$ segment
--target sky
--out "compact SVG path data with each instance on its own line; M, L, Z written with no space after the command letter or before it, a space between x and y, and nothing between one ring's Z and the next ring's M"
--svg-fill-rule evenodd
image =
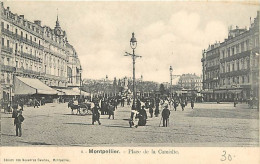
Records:
M259 6L253 4L228 2L170 2L166 1L162 2L100 2L78 1L55 1L57 2L45 1L38 2L32 1L8 1L3 3L5 7L9 6L11 11L20 15L25 15L25 19L32 21L35 20L41 20L43 24L54 28L58 12L61 28L65 30L68 36L68 41L73 45L77 52L83 69L83 78L94 79L106 78L106 74L110 80L115 77L120 78L125 76L132 77L132 58L124 56L125 52L133 53L129 43L134 31L138 44L135 53L143 58L136 58L136 78L140 78L142 74L145 81L170 82L169 66L172 66L174 75L180 75L186 73L195 73L198 75L202 75L202 66L201 62L202 50L218 41L222 42L228 36L228 28L230 25L242 27L242 28L249 27L251 16L252 20L256 17Z

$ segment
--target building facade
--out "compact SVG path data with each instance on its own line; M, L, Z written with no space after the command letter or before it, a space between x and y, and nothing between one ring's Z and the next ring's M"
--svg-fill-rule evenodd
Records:
M211 50L207 50L206 52L203 52L202 62L203 70L203 88L204 96L207 101L233 101L235 97L242 101L245 101L253 97L259 98L259 10L257 16L251 24L249 29L236 27L235 29L230 28L229 31L228 38L217 47L219 53L215 59L219 61L214 69L216 72L216 76L214 75L213 79L209 78L209 62L207 59L210 55ZM216 78L216 82L214 85L214 76Z
M80 84L78 79L79 75L80 63L75 50L68 42L66 32L61 29L58 18L57 19L55 28L51 28L47 26L43 26L40 20L36 20L32 22L25 19L24 15L19 15L11 12L9 7L5 8L2 1L1 3L1 75L1 85L2 89L1 94L1 98L8 99L13 95L12 89L13 87L13 80L15 76L18 76L30 78L37 78L50 87L60 87L65 88L69 86L79 86Z
M219 87L219 78L220 62L219 64L220 58L220 43L214 43L216 44L209 45L208 49L203 51L202 65L203 67L203 83L203 93L205 96L204 98L208 101L214 100L215 98L214 90Z
M202 89L202 77L200 76L195 75L197 74L182 74L180 77L178 82L179 86L183 88L183 89L190 90L195 90L200 92Z

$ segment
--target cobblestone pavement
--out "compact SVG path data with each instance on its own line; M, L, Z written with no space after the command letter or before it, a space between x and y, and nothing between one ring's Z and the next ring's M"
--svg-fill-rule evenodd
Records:
M23 113L25 120L22 125L22 137L15 136L15 128L13 124L13 119L10 114L5 114L1 111L1 146L93 146L182 146L259 146L259 112L255 109L248 109L247 104L238 104L236 108L231 104L195 104L195 110L190 109L190 103L182 112L179 106L176 112L171 110L170 127L159 127L161 117L148 118L146 127L130 128L127 120L130 116L130 107L119 107L115 112L115 120L109 119L107 115L101 115L101 125L91 125L91 115L79 116L81 115L72 115L70 109L67 108L67 104L47 104L38 108L26 107Z

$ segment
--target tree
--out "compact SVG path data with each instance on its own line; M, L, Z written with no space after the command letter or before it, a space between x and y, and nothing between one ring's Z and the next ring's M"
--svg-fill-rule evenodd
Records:
M161 95L164 95L166 92L165 88L163 84L160 84L159 90Z

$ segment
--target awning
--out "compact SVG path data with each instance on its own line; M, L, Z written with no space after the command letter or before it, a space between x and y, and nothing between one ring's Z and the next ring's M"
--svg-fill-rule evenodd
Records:
M15 76L14 81L14 94L17 95L25 95L40 94L53 95L57 94L57 91L51 88L37 79L27 78Z
M70 89L57 89L60 91L64 92L64 95L73 96L81 95L80 94L80 93Z
M90 93L86 92L81 90L81 95L86 96L90 96ZM80 89L78 88L73 88L72 90L76 92L80 95Z

